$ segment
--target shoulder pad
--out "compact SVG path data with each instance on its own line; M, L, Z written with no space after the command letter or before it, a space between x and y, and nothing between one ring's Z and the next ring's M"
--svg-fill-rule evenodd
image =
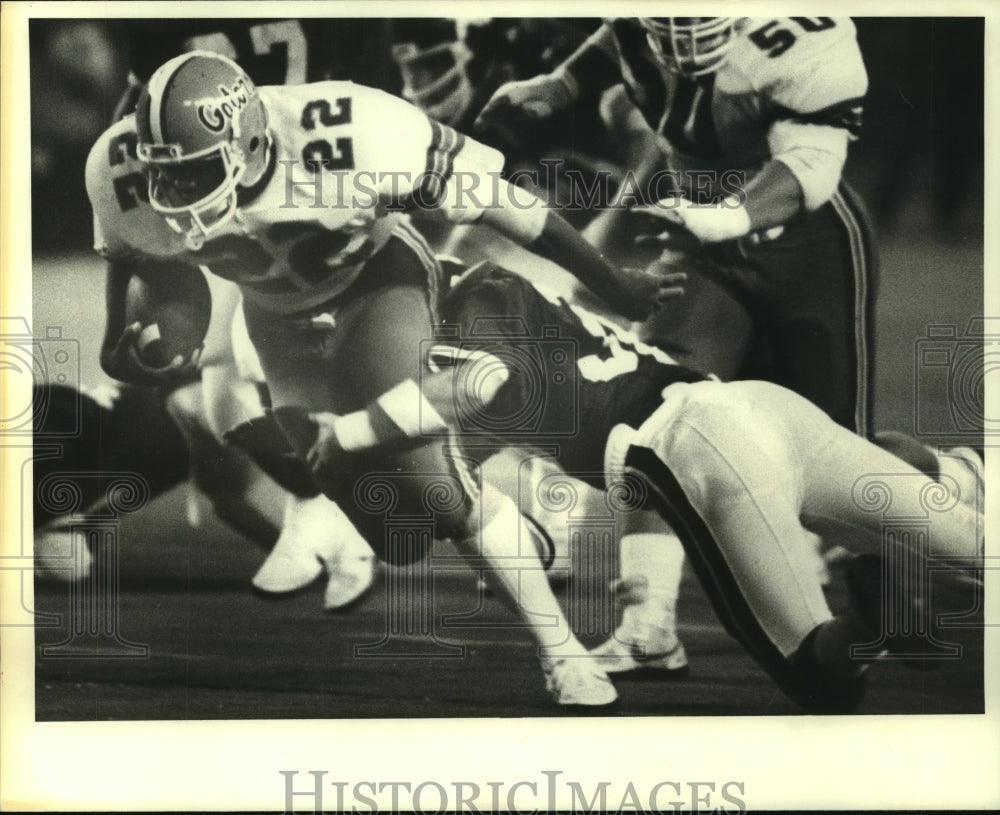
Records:
M95 250L107 257L135 254L157 257L168 257L184 252L184 242L149 205L147 180L141 164L136 157L137 137L133 117L129 116L113 125L101 135L91 150L86 163L85 182L95 221Z
M770 18L749 18L733 47L729 59L754 81L755 86L759 88L793 75L821 59L837 69L839 59L860 57L854 24L850 18L814 17L774 17Z
M858 45L854 23L848 18L790 17L749 20L729 55L725 68L729 79L720 79L719 88L731 79L765 97L766 102L799 114L822 110L846 103L859 108L867 89L867 75Z

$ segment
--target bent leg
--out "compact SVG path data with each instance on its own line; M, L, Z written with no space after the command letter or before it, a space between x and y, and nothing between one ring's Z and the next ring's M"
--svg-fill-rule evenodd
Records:
M858 680L829 681L799 654L811 633L832 619L808 547L808 542L798 516L802 489L789 438L752 401L734 398L729 385L709 382L672 386L664 392L664 404L637 430L626 458L626 466L644 478L651 490L651 503L679 534L695 571L724 626L790 697L811 710L850 710L861 700Z
M668 387L663 405L639 430L632 445L652 451L662 464L656 470L678 486L689 510L695 514L698 531L699 560L729 574L729 591L714 591L716 601L730 607L744 606L769 641L785 656L792 654L806 635L830 615L810 557L807 540L798 516L800 494L799 473L791 467L792 453L788 439L768 422L750 402L733 399L728 384L706 382ZM747 632L746 636L754 640L759 632ZM742 617L731 610L725 617Z

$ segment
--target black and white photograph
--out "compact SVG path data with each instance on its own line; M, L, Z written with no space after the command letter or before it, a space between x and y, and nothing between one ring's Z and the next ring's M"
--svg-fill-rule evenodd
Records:
M872 4L862 16L767 16L769 10L831 12L831 4L548 3L467 3L12 3L4 5L3 55L2 558L3 807L10 810L109 810L741 812L764 808L1000 808L995 544L986 471L996 464L1000 313L987 214L995 212L995 6ZM746 17L642 17L614 13L746 9Z

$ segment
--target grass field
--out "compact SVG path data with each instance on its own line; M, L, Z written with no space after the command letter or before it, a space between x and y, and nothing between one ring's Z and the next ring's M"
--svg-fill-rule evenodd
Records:
M211 518L193 532L185 524L182 491L176 490L121 521L120 594L115 631L122 639L149 647L147 656L123 660L108 655L117 645L105 638L103 656L65 658L70 647L43 654L40 648L66 642L95 646L89 635L71 636L73 627L93 625L96 612L81 612L82 594L60 585L36 584L35 611L57 616L38 618L35 713L38 720L438 717L555 715L527 638L506 625L511 619L491 596L485 599L481 627L447 628L447 615L472 612L478 604L474 578L469 570L435 570L429 624L442 644L436 658L360 657L354 646L377 643L388 629L383 572L373 590L350 613L324 614L320 586L289 598L271 601L253 593L248 582L262 559L260 551ZM917 344L931 324L963 325L981 309L981 256L973 241L941 247L914 233L884 243L877 338L876 423L879 428L913 430ZM616 715L660 716L797 714L797 710L721 628L693 577L684 575L679 628L693 666L688 679L620 682ZM916 673L890 661L875 666L862 713L953 713L982 711L983 695L981 631L973 627L949 632L949 640L962 645L962 657L931 673ZM81 381L92 384L104 378L95 362L103 309L103 269L94 256L82 254L40 259L33 268L33 332L39 338L52 325L81 344ZM935 427L948 428L947 392L919 405ZM384 652L410 653L428 638L396 633ZM835 582L830 603L842 604L843 592Z
M432 657L411 656L432 648L431 638L395 627L387 615L384 572L358 606L346 613L323 613L321 585L285 600L263 599L248 584L258 562L259 551L213 521L193 535L182 529L183 496L177 490L121 523L121 586L117 632L124 641L149 646L148 658L73 658L71 643L36 662L36 716L38 720L261 719L559 716L544 689L541 674L527 637L503 625L512 620L495 598L486 596L479 627L461 630L448 627L448 616L476 611L479 598L472 572L434 569L431 627L442 653ZM619 681L619 702L610 714L633 716L796 715L799 711L721 628L693 576L684 575L679 630L692 662L687 679ZM915 672L894 661L877 664L873 670L862 714L981 713L983 703L981 630L956 629L947 640L962 646L961 658L933 672ZM36 583L36 610L62 615L62 624L36 630L39 647L65 643L76 615L66 589ZM376 645L391 631L383 650L362 657L354 647ZM84 635L74 642L93 650L95 641ZM830 593L833 606L844 603L842 590ZM108 651L124 648L107 640L100 647Z

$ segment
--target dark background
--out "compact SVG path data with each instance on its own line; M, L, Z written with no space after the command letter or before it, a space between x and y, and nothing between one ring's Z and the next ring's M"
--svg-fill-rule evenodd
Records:
M878 228L885 234L916 223L943 239L980 240L982 232L983 157L983 21L979 18L856 18L859 40L870 77L863 139L853 147L847 174L868 203ZM82 170L88 149L109 122L126 80L124 32L116 21L32 20L30 27L31 62L33 215L35 250L41 252L89 247L90 221ZM395 70L390 55L384 54L386 72Z

